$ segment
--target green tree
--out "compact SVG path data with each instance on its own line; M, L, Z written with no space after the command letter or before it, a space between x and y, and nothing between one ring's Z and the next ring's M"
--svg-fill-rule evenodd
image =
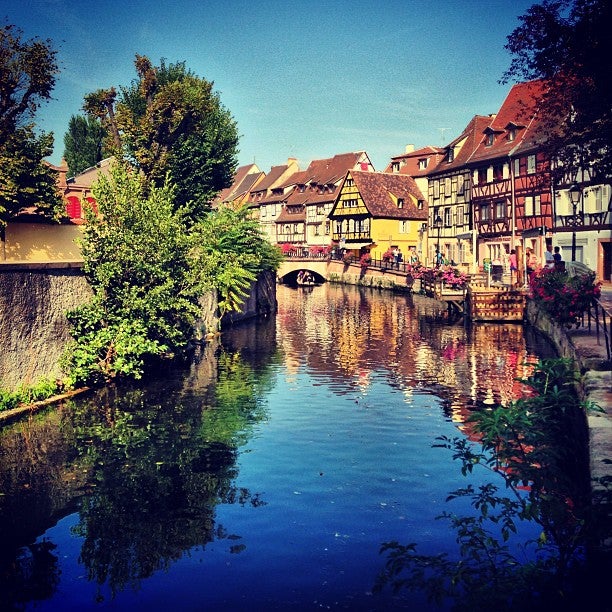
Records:
M43 162L43 158L52 152L53 134L35 134L32 119L42 103L50 99L57 71L56 52L48 40L23 40L23 32L14 26L6 24L0 31L0 237L2 237L7 221L24 209L32 209L49 216L59 216L63 209L61 197L55 188L56 174L51 167Z
M84 108L89 114L101 118L112 138L113 146L134 162L150 184L158 187L163 184L169 171L176 186L175 198L177 207L190 205L190 217L194 221L210 210L210 202L218 191L230 185L237 165L238 135L235 121L228 110L221 103L219 95L213 89L213 83L197 76L187 69L184 63L167 64L162 60L159 67L154 67L148 58L137 55L135 62L137 77L129 86L120 88L120 95L114 89L100 90L86 96Z
M560 161L560 171L576 172L580 167L590 167L596 178L609 177L612 172L612 93L609 58L612 54L612 38L609 34L609 25L612 21L611 6L607 0L545 0L540 4L535 4L520 18L521 24L509 35L506 48L513 56L510 67L503 76L503 81L541 79L547 83L547 90L540 104L540 114L544 121L544 131L550 156Z
M62 361L70 384L102 382L120 377L141 378L149 366L160 359L181 356L195 333L195 324L201 312L200 298L205 291L217 289L219 296L219 307L222 314L239 308L251 284L261 270L277 268L281 253L263 237L256 221L249 219L245 210L211 212L202 222L192 226L185 222L185 210L175 208L173 187L169 184L144 190L137 171L118 162L112 169L110 177L101 177L92 190L100 212L97 216L89 209L82 244L85 273L95 295L90 302L68 313L74 338Z
M95 294L90 302L68 313L68 318L72 325L75 342L66 352L65 365L71 382L93 382L107 380L120 376L141 378L148 360L181 352L190 337L193 323L199 312L198 299L204 289L201 278L192 268L192 238L187 231L182 212L174 210L173 190L168 184L144 194L136 172L117 162L110 177L101 177L92 189L100 215L89 210L82 245L85 274Z
M64 157L68 165L69 176L74 176L84 170L93 166L108 155L103 145L106 136L106 132L98 118L92 116L86 117L79 115L73 115L70 120L68 130L64 136Z
M237 210L222 208L207 215L194 229L197 239L197 267L208 280L209 284L217 289L219 296L219 308L221 317L228 312L239 310L253 283L262 270L276 270L282 260L282 255L279 249L265 238L258 222L249 217L248 208L244 207Z

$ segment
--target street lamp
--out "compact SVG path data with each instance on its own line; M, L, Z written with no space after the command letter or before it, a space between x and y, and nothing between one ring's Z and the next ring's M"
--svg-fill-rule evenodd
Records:
M436 229L437 227L437 248L436 261L435 263L437 268L440 264L441 259L440 252L440 234L441 228L443 224L443 221L439 214L435 218L433 224Z
M572 230L573 228L572 237L572 262L576 261L576 226L577 220L576 216L577 210L577 206L580 200L582 193L581 189L575 181L569 188L568 193L572 206L573 210L572 221Z

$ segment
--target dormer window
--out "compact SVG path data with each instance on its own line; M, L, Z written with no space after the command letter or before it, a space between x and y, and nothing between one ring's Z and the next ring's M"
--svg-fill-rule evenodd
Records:
M401 209L404 207L404 198L398 198L397 201L397 206L400 210Z
M418 159L418 168L421 170L427 169L429 158Z
M399 161L393 161L391 165L392 172L396 173L399 172L400 168L400 164Z
M485 135L485 145L488 146L492 146L494 143L494 133L492 132L487 132Z
M516 136L516 130L515 128L511 128L508 132L508 140L511 142L515 140Z
M447 163L454 161L454 147L449 147L447 150L446 155L446 159Z
M417 205L417 209L419 210L423 210L424 202L423 200L418 200Z

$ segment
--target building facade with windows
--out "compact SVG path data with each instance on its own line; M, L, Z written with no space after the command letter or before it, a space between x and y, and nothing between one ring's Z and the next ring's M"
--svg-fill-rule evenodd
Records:
M396 248L401 250L406 260L411 247L417 248L420 238L419 233L427 220L427 205L424 197L413 178L407 175L374 172L348 171L344 179L330 215L332 226L332 239L339 247L353 252L356 256L366 251L379 260L387 250Z

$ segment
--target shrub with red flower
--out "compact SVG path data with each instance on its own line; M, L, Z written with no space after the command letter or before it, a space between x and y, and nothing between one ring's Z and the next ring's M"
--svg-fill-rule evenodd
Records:
M322 256L328 254L330 250L329 246L316 245L314 246L310 246L309 249L309 254L311 257L315 257Z
M296 247L289 243L282 243L280 246L281 251L283 255L287 256L292 254L296 252Z
M411 275L413 279L421 279L428 270L426 267L419 262L412 264L406 264L406 271L407 275Z
M461 289L465 287L468 281L468 276L457 268L451 265L443 265L433 270L436 279L442 281L449 289Z
M538 302L539 306L560 323L569 327L574 326L579 327L583 313L589 309L594 299L599 298L601 294L601 283L595 281L595 272L571 276L564 271L544 268L532 275L530 285L532 298Z
M370 253L368 252L369 253L364 253L360 258L360 266L363 268L367 268L370 264L372 260Z

